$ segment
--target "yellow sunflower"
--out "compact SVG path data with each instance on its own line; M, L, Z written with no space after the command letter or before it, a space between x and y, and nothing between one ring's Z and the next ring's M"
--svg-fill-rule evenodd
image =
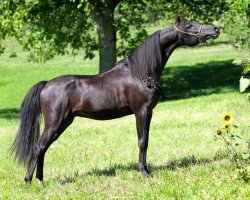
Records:
M231 130L230 129L230 124L228 122L224 122L224 129L227 131Z
M229 113L225 113L223 117L223 121L226 123L230 123L232 120L232 115Z

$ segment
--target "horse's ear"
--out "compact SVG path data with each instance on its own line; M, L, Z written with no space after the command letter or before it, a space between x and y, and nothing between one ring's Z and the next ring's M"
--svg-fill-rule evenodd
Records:
M179 25L182 21L186 21L185 20L183 17L179 16L177 16L176 19L176 25Z

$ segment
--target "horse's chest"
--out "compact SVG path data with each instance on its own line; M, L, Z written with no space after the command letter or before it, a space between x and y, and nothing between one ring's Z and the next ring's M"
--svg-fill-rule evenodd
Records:
M130 95L128 95L128 100L130 105L133 110L139 110L144 107L144 108L147 107L148 109L152 109L156 106L159 101L160 95L152 88L147 88L144 84L143 87L138 88L135 88L130 91Z

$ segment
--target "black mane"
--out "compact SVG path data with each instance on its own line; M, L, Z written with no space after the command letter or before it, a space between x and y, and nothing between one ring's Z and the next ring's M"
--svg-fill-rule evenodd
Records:
M160 45L160 31L158 31L153 34L143 43L138 47L135 50L128 58L130 67L133 75L143 77L141 78L147 79L145 78L150 77L155 80L159 80L160 77L158 77L160 73L157 73L157 67L162 65L163 61L162 55L162 51Z

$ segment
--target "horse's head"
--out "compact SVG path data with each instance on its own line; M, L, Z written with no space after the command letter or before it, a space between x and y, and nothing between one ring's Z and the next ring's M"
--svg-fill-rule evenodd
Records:
M176 30L179 34L179 37L181 37L182 43L184 45L190 46L194 46L211 38L214 39L218 37L220 33L219 29L217 26L207 25L203 25L191 22L186 21L181 17L177 17L176 22L174 26L175 32Z

